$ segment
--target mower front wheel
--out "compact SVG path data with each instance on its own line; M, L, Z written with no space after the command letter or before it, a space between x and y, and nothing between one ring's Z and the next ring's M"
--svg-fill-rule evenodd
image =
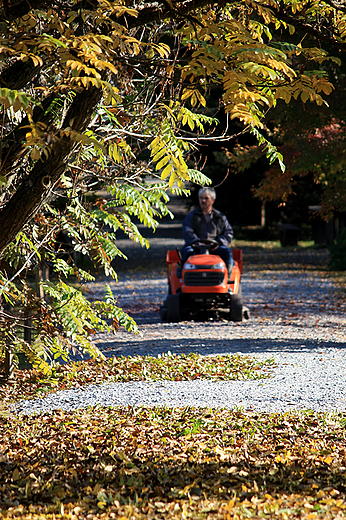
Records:
M230 307L229 318L231 321L240 322L243 320L243 303L241 294L232 294L231 296Z
M179 295L177 294L173 295L171 294L166 297L167 320L169 322L178 322L181 320L180 307Z

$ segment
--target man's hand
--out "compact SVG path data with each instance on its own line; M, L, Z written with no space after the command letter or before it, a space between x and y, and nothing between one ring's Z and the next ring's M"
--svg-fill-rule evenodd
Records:
M220 245L218 240L216 239L212 240L214 241L214 243L210 249L210 251L215 251Z

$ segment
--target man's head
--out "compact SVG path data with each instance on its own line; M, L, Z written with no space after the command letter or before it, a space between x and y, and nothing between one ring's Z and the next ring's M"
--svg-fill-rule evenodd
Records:
M203 212L204 213L208 214L211 210L213 206L213 204L216 198L216 194L214 189L212 188L201 188L198 193L200 206Z

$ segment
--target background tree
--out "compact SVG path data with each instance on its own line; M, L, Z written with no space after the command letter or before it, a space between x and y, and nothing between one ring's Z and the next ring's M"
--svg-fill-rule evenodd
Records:
M2 346L12 345L27 352L32 361L40 363L45 356L66 357L70 349L77 346L94 355L99 354L91 339L96 330L115 330L121 325L135 331L135 323L116 306L116 301L108 286L104 301L88 302L77 287L66 282L73 275L80 285L91 276L60 256L56 248L57 237L61 230L69 237L73 251L88 255L107 275L116 277L111 261L121 253L116 246L116 231L121 228L131 238L147 245L132 221L133 215L148 226L155 227L159 216L166 213L167 191L183 190L185 181L208 182L196 168L189 168L202 136L208 128L214 129L216 122L207 110L207 96L211 88L221 88L224 111L231 120L236 120L259 141L269 161L277 160L283 169L282 157L262 132L264 115L281 100L300 99L322 105L332 86L320 68L326 60L331 60L323 50L283 41L273 35L294 31L294 20L303 27L305 23L324 37L342 39L345 14L331 4L299 3L219 2L215 4L200 0L160 2L153 4L144 1L130 2L34 0L30 3L7 0L0 11L0 101L2 105L0 226L1 284L2 299L10 306L3 314ZM41 262L49 262L54 273L52 280L40 283L46 298L33 292L28 275ZM29 313L34 323L35 340L31 345L16 333L19 320ZM228 139L231 135L218 135L216 131L211 139Z
M284 158L285 170L283 171L279 164L271 164L264 159L261 147L253 140L242 136L218 153L217 160L221 160L229 171L229 175L221 193L221 198L227 190L227 184L231 188L241 183L240 177L247 176L251 185L246 187L247 193L252 200L252 207L256 209L256 215L250 215L251 224L259 222L261 201L266 203L267 215L267 222L287 221L300 225L309 221L313 217L308 206L315 205L321 206L320 215L328 219L336 212L344 211L346 206L345 153L345 117L343 100L345 95L345 56L343 20L345 15L339 10L334 11L338 34L330 23L331 10L329 2L323 5L323 13L313 8L309 10L303 2L299 6L295 22L296 30L286 38L294 46L301 40L306 45L323 47L327 53L337 55L340 61L330 61L322 67L318 65L319 73L327 73L333 85L333 90L327 100L320 104L309 102L302 104L299 96L288 97L278 101L275 110L268 111L263 121L265 135L277 148ZM302 60L299 71L306 73L311 66ZM317 30L317 16L319 12L322 31ZM293 21L286 11L284 18ZM280 38L280 34L275 33L272 38Z
M268 125L278 148L285 158L286 170L284 174L272 165L266 172L256 191L257 196L269 200L281 200L285 205L297 190L298 186L309 181L309 190L311 194L310 204L321 204L321 213L325 218L329 218L336 212L346 210L346 196L345 161L346 157L345 138L345 116L343 100L346 86L343 62L341 67L330 72L335 89L328 100L328 106L319 107L311 106L309 110L298 107L296 101L289 107L285 105L280 107L278 111L268 119ZM318 195L318 200L313 203L313 191Z

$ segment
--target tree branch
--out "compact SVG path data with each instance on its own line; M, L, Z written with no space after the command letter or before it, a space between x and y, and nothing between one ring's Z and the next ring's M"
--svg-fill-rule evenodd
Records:
M337 37L332 26L329 29L329 35L327 32L327 28L318 28L304 21L298 14L294 16L290 14L286 10L281 7L279 7L276 11L275 15L278 19L288 23L293 26L303 31L319 40L323 41L337 48L337 49L346 50L346 43ZM260 2L257 4L267 8L273 9L273 7L266 4L263 4ZM331 0L326 2L336 9L337 9Z

